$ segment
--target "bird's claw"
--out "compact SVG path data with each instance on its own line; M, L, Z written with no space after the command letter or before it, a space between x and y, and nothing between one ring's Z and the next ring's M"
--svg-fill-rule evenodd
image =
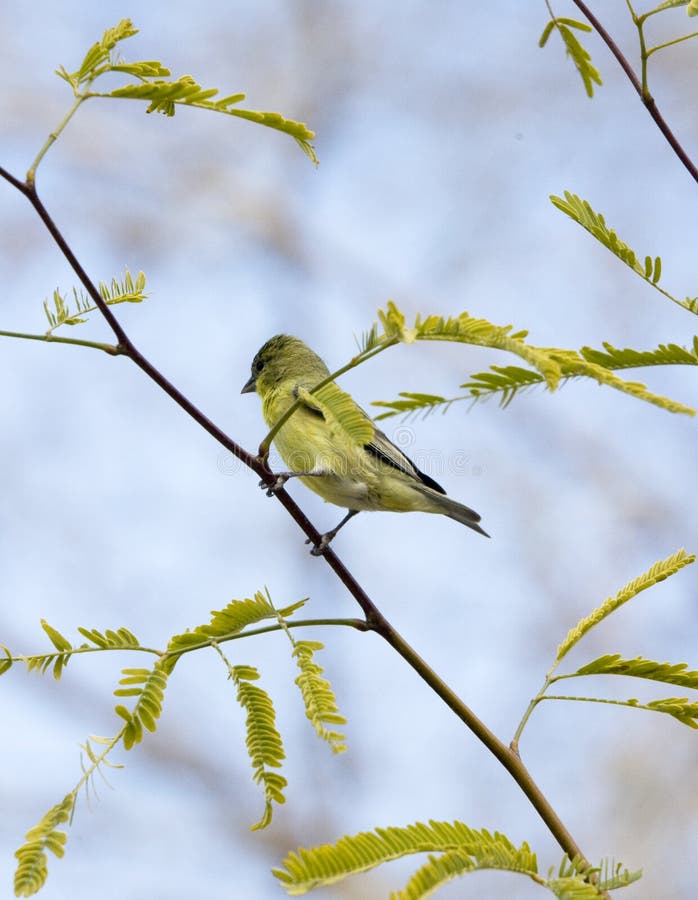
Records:
M323 556L335 534L330 532L321 536L319 543L313 546L310 551L310 554L316 557ZM311 544L312 540L309 538L304 542L307 544Z
M276 476L274 482L270 484L262 478L259 483L259 487L265 490L267 497L271 497L283 488L285 484L288 480L289 476L282 473Z

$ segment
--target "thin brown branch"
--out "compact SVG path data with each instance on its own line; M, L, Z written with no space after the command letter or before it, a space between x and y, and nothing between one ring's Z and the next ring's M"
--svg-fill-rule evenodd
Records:
M625 56L605 28L582 0L572 0L605 43L629 79L655 123L679 159L698 184L698 170L680 143L659 111L653 98L649 92L644 91L641 83Z

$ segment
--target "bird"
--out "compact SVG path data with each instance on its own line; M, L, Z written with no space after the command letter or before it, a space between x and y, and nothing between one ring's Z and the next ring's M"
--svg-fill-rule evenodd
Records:
M481 516L471 508L447 496L443 487L417 467L373 422L351 397L330 381L316 393L310 392L330 376L330 371L321 358L300 339L286 334L278 334L267 341L255 355L251 365L251 374L240 393L258 393L262 402L262 414L270 430L295 402L297 407L272 438L289 471L279 473L270 489L266 482L260 482L270 495L295 476L326 501L347 509L347 513L335 528L325 533L311 551L315 555L322 554L342 527L360 511L424 512L444 515L489 538L489 534L479 525ZM337 405L322 402L338 396L351 417L359 437L344 425Z

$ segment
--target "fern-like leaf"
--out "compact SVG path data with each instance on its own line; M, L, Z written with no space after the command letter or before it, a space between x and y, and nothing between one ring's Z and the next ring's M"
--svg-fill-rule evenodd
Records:
M660 365L698 365L698 354L695 348L691 350L675 344L659 345L656 349L643 351L630 348L619 349L607 342L603 342L603 351L586 346L581 348L580 355L587 361L609 369L619 369Z
M76 648L57 630L42 619L41 626L58 652L23 657L28 671L37 671L43 675L52 665L54 678L59 680L65 667Z
M545 882L545 886L560 900L595 900L601 896L601 890L594 884L584 880L583 876L579 875L575 876L573 875L551 879Z
M360 355L366 354L377 347L381 343L382 337L380 334L377 323L373 323L370 329L362 334L361 339L356 341L359 349Z
M50 326L45 334L50 334L62 325L72 326L86 322L85 316L97 309L88 295L75 288L72 288L74 309L71 309L66 298L57 289L53 293L53 310L46 299L43 304L44 310ZM121 282L114 277L109 284L99 281L99 294L108 306L123 303L139 303L144 301L148 295L145 291L146 280L143 272L139 272L135 279L127 268Z
M494 835L500 840L495 840L486 848L478 847L474 853L466 849L451 850L439 856L430 855L427 863L414 873L403 890L391 893L391 900L422 900L432 895L442 886L460 875L477 870L490 869L497 869L516 872L533 877L537 876L537 865L536 858L525 842L519 850L501 835Z
M50 639L57 651L43 654L27 655L19 657L26 665L28 671L36 671L44 675L52 666L54 678L59 679L72 656L89 650L94 652L95 647L99 649L139 649L140 645L135 635L127 629L121 628L116 631L108 630L103 634L95 629L91 630L81 628L77 630L95 646L90 648L86 643L75 647L57 630L42 620L42 627ZM0 675L4 669L0 660Z
M115 27L105 30L101 39L94 44L87 52L79 68L74 73L68 73L64 67L60 67L56 74L68 82L76 92L82 85L90 83L97 77L111 68L110 61L111 53L118 43L138 33L130 19L122 19Z
M641 383L626 381L614 375L612 370L643 366L666 365L698 365L698 341L694 341L694 346L691 350L674 344L660 345L654 350L642 351L629 348L619 349L608 343L603 343L604 351L584 346L579 352L550 348L545 351L559 366L562 381L585 377L672 412L695 416L694 408L651 392ZM375 417L377 421L398 414L409 414L419 411L427 414L439 408L446 412L453 403L468 399L475 402L498 396L500 406L505 407L523 390L546 382L540 372L516 366L494 366L488 370L472 375L470 380L459 386L467 392L463 396L447 398L437 395L412 392L401 392L397 401L374 401L372 405L389 410Z
M295 681L301 691L306 711L306 715L319 737L329 744L334 754L346 751L345 734L329 729L325 726L341 726L346 724L346 720L339 712L335 696L329 681L322 677L323 669L314 661L314 653L322 649L324 645L318 641L300 640L294 642L293 655L297 662L300 674Z
M277 617L277 611L268 599L260 592L256 592L253 599L233 600L222 610L212 611L210 623L200 625L183 633L173 636L168 643L167 650L168 657L173 659L183 651L201 645L211 645L212 641L222 640L240 633L244 628L266 619ZM289 615L303 605L305 600L283 610L284 614Z
M289 119L276 112L241 109L235 106L246 98L244 93L236 93L214 100L219 93L217 88L203 88L191 75L185 75L173 80L154 79L127 85L107 93L90 92L89 96L144 100L149 102L146 113L158 112L170 117L174 115L177 106L186 106L206 109L248 120L287 134L294 138L306 155L317 165L318 161L311 142L316 135L303 123Z
M603 215L594 211L590 204L575 194L565 191L564 199L555 195L550 196L551 203L579 224L620 260L633 270L641 278L673 302L698 316L698 298L677 299L659 285L662 267L661 257L646 256L641 260L632 248L619 238L615 231L607 226Z
M689 671L686 663L673 664L667 663L660 663L640 657L633 659L624 659L618 654L603 656L585 665L571 675L561 676L565 678L570 677L605 674L621 675L646 679L694 689L698 689L698 671Z
M431 820L428 824L418 823L404 827L377 828L373 831L344 837L335 843L304 849L288 854L283 863L284 868L274 870L274 874L288 893L293 896L303 894L316 887L335 883L350 875L367 871L383 863L416 853L426 852L450 854L447 868L451 871L458 866L456 859L458 854L471 857L475 867L507 869L513 871L537 871L536 858L525 843L518 850L505 836L497 832L492 834L485 830L475 830L460 822L449 823ZM424 874L425 881L430 875Z
M593 30L588 24L568 18L553 18L547 24L539 40L539 47L544 47L553 29L557 30L563 40L567 53L572 59L582 80L588 97L593 97L594 89L594 83L601 86L602 82L599 71L592 65L590 55L577 38L572 29L588 32Z
M521 330L514 332L512 326L498 326L484 319L476 318L464 312L457 316L445 318L437 315L417 316L414 326L410 328L406 326L404 313L400 311L394 302L390 301L385 310L378 310L379 320L383 326L386 339L409 343L419 340L458 342L504 350L516 354L539 371L552 391L557 386L561 374L559 366L548 351L525 343L526 331Z
M541 384L544 380L538 372L515 366L492 366L489 371L472 375L469 381L459 386L467 391L471 398L475 401L484 399L495 394L499 395L499 403L502 408L506 407L520 391L534 385Z
M601 865L587 872L578 859L571 861L566 857L562 860L556 877L550 872L544 884L561 900L591 900L601 895L601 893L622 888L640 879L642 875L641 871L630 872L627 868L623 868L622 864L606 859L602 861ZM595 883L591 883L585 879L592 872L596 878Z
M230 675L237 688L237 700L246 713L246 744L254 772L254 781L262 785L265 797L265 808L261 819L252 826L252 830L264 829L272 822L272 803L282 804L286 801L283 792L287 784L286 779L280 774L269 769L279 769L285 756L281 737L275 726L275 711L270 697L261 687L252 683L260 677L255 667L241 665L229 666Z
M131 631L124 627L119 628L115 631L111 629L101 632L96 629L88 629L79 627L78 632L90 642L100 649L134 649L141 646L137 638Z
M409 414L421 411L425 416L436 409L441 408L443 412L446 412L451 403L460 398L454 398L448 399L438 395L415 392L400 392L398 400L390 401L373 401L372 405L378 407L385 408L387 411L374 417L375 422L400 414Z
M687 698L664 698L643 704L634 699L627 701L627 705L647 710L661 712L671 716L681 723L686 725L694 729L698 729L698 702L692 702Z
M63 856L67 836L65 832L58 830L58 827L68 821L72 814L76 799L76 792L71 792L62 801L47 812L38 824L26 833L26 841L15 853L18 863L14 880L14 889L16 897L28 897L38 892L45 883L48 872L47 850L59 858Z
M683 548L663 560L656 562L649 570L627 584L613 597L609 597L603 604L582 620L570 631L558 648L557 663L561 660L578 641L592 628L625 603L641 592L676 573L682 568L694 562L696 558L695 554L688 555Z
M123 744L125 749L129 750L143 739L143 727L152 733L157 729L156 721L160 716L164 700L164 693L167 683L167 679L173 667L167 660L159 660L152 669L130 668L123 670L123 678L118 682L126 687L118 688L113 693L118 697L138 697L137 701L132 711L121 705L117 705L114 710L126 723L123 732Z
M217 99L218 88L202 88L189 74L170 80L171 72L158 61L150 60L127 63L114 53L117 43L138 33L129 19L122 19L116 27L105 31L101 39L92 46L78 69L70 74L63 66L56 73L71 85L76 96L83 100L93 97L125 98L149 101L147 112L160 112L173 117L177 105L203 108L255 122L290 135L314 163L318 162L311 142L315 135L305 124L285 118L280 113L232 108L246 98L242 93L231 94ZM104 93L91 90L94 81L109 72L133 76L140 81Z
M606 385L636 398L652 404L671 412L692 415L696 414L694 409L671 399L649 392L643 383L626 381L621 378L605 367L585 359L575 351L554 350L553 355L560 365L562 372L566 378L583 376L594 380L601 385Z

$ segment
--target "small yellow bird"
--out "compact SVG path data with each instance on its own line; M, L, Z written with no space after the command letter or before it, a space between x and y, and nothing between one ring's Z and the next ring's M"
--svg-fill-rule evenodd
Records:
M308 393L331 374L322 359L299 339L286 335L273 336L258 352L251 365L251 375L240 393L256 392L261 396L263 416L270 429L293 404L300 399L299 406L276 434L274 441L289 471L280 474L272 490L280 488L290 477L296 477L325 500L347 509L348 513L334 529L326 533L312 553L321 554L343 525L361 510L383 510L397 512L420 511L445 515L488 537L479 524L481 517L474 510L449 498L439 484L423 472L375 426L368 415L332 381L315 394ZM339 415L339 405L322 402L332 397L341 399L346 415Z

